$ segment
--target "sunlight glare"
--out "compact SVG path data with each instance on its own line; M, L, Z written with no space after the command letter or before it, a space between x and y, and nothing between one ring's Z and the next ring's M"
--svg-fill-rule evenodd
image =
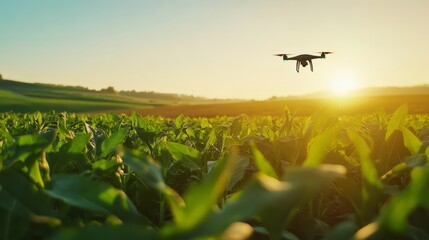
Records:
M351 91L355 90L357 86L353 76L344 74L342 75L340 75L335 78L334 79L331 85L331 90L335 95L340 96L344 96L348 95Z

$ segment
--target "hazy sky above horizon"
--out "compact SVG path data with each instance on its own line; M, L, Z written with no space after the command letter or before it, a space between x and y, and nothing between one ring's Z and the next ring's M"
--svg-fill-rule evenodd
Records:
M78 0L68 1L46 0L31 1L23 0L0 0L0 72L4 78L28 82L37 82L84 86L93 89L99 89L111 86L119 90L151 91L188 94L207 97L263 99L272 96L298 95L331 89L333 85L351 81L358 87L373 86L401 86L429 84L429 67L426 58L429 54L429 1L423 0L407 1L400 0L354 1L340 0L310 1L274 0L270 1L252 0L193 0L158 1L126 0ZM319 51L333 51L334 55L328 55L326 60L314 60L314 73L308 68L302 68L299 74L295 72L295 62L283 62L273 53L309 53Z

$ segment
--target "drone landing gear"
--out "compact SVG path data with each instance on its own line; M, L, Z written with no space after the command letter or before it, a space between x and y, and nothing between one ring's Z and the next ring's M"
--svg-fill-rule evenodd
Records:
M300 65L302 65L304 67L308 66L307 65L307 61L296 61L296 70L299 74ZM309 61L311 71L313 72L313 65L312 60L308 60L308 63Z

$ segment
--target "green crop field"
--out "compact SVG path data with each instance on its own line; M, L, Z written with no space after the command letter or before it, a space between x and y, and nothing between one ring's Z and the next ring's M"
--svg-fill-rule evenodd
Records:
M212 103L188 105L171 106L137 109L126 109L114 110L111 112L131 114L133 112L137 112L144 116L152 116L175 117L182 115L197 117L236 116L241 114L245 114L251 116L257 116L264 115L279 116L283 115L285 106L287 107L298 116L308 116L319 109L325 107L333 109L339 114L350 115L374 113L381 109L385 110L388 113L392 113L400 106L405 103L408 105L410 113L415 114L429 113L429 105L428 103L429 95L415 95L370 96L362 97L312 98L295 98L280 100L250 101L246 101L227 103Z
M141 98L130 96L123 94L108 94L93 90L89 90L82 87L74 87L39 84L27 83L8 80L0 80L0 112L6 112L10 111L23 113L39 111L43 112L56 111L84 112L107 111L122 109L140 109L157 106L170 105L172 101L163 99L161 95L158 99Z
M0 80L0 112L15 112L22 113L39 111L44 112L56 111L60 112L64 111L73 112L99 113L116 111L117 112L131 112L134 110L140 110L148 108L186 104L196 104L230 102L234 100L216 100L186 95L162 93L150 92L122 91L108 92L104 89L98 91L76 86L70 86L54 85L34 83L28 83L10 80Z
M247 116L203 118L192 118L181 116L176 118L144 117L136 113L129 116L116 114L80 115L69 113L0 113L0 239L256 239L429 239L429 165L429 114L409 114L407 105L403 105L392 114L380 110L374 114L342 115L327 109L318 110L309 116L296 116L287 109L279 116Z
M357 91L356 95L351 94L347 97L324 96L281 98L255 101L234 99L210 99L184 95L147 92L123 91L112 94L80 87L63 86L21 82L9 80L0 80L0 112L9 112L24 113L38 111L42 112L61 111L80 113L104 113L109 112L130 114L136 112L144 116L176 117L182 115L194 117L236 116L242 114L250 116L268 115L275 116L281 116L284 111L284 106L288 106L290 110L300 116L308 116L318 109L325 107L335 108L338 113L345 115L373 113L383 108L387 113L391 113L403 103L407 103L411 114L429 113L429 106L427 102L429 95L429 87L393 88L370 89ZM361 95L366 92L370 92L370 95Z

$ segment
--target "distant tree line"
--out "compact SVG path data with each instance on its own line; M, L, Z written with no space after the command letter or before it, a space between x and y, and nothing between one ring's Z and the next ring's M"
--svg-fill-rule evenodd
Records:
M110 86L104 89L101 89L100 92L103 93L111 94L115 94L119 93L113 88L115 87Z
M194 96L192 95L177 94L171 93L162 93L151 91L146 91L138 92L134 90L130 91L122 91L118 92L122 95L123 95L140 98L160 99L164 100L175 101L203 101L207 100L207 98Z

